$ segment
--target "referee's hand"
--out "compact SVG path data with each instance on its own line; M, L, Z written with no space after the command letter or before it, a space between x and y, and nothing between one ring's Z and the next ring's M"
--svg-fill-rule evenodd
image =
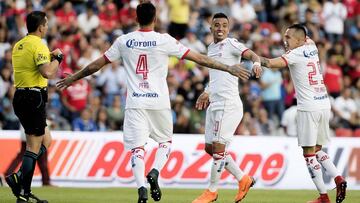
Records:
M58 81L56 84L56 87L61 90L63 90L70 86L74 81L71 74L67 74L67 77Z

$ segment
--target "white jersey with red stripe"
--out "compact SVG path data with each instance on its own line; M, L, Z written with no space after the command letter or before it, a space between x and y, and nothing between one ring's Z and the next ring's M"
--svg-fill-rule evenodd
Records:
M122 59L124 64L127 76L127 92L126 109L151 109L155 110L166 109L170 109L170 105L169 92L166 80L168 72L168 66L169 56L174 56L182 59L190 50L168 34L163 34L149 30L138 30L118 37L111 47L104 53L104 57L111 62L117 60Z
M230 100L235 98L239 98L238 77L234 76L227 72L222 71L213 69L209 69L210 80L208 90L210 93L209 97L211 102L223 100ZM242 55L248 50L244 45L233 38L227 38L217 43L211 43L208 47L208 56L224 64L229 65L240 64Z
M294 84L296 94L298 110L305 111L313 111L326 109L330 109L330 102L327 91L326 87L324 84L323 77L318 55L318 50L315 44L310 41L303 45L287 52L287 53L282 56L286 63L289 68L292 80Z

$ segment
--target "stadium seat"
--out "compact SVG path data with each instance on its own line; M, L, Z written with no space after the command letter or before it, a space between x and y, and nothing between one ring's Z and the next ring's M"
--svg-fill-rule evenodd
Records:
M355 130L353 134L353 137L360 137L360 129L359 128Z
M351 129L341 128L339 128L335 130L335 133L336 137L351 137L353 133Z

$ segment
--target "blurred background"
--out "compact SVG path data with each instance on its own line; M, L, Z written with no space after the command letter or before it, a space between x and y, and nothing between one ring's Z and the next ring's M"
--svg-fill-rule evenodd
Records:
M121 61L107 65L95 74L79 81L61 93L55 86L56 81L67 73L76 72L103 54L117 37L137 29L135 9L139 2L135 0L75 0L71 1L55 0L1 0L0 8L0 129L9 130L19 129L19 122L13 111L12 102L14 91L12 74L11 49L15 42L26 35L25 15L34 10L46 11L49 22L49 31L45 41L51 50L60 48L65 56L58 74L58 78L49 82L49 100L47 109L49 125L52 130L95 131L122 131L126 93L126 75ZM208 45L213 41L209 29L213 13L223 12L230 18L231 30L230 36L237 39L258 54L267 57L278 57L284 53L282 38L284 28L294 23L302 23L306 26L309 36L317 43L324 81L330 95L332 108L331 128L334 136L360 136L360 2L355 0L225 0L153 0L158 10L156 31L169 33L191 49L206 54ZM239 88L244 107L244 116L236 131L236 135L296 136L295 124L296 106L294 87L287 69L279 71L266 70L260 79L252 79L245 83L241 82ZM201 93L209 80L208 69L188 61L171 58L169 65L168 84L170 93L173 115L174 133L183 133L204 134L205 111L197 111L194 107L196 99ZM243 65L250 69L252 65L250 61L242 61Z

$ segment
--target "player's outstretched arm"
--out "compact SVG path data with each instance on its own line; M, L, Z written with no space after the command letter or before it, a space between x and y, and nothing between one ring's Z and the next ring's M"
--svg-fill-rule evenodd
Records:
M244 58L252 61L253 63L253 65L252 70L255 75L256 78L260 78L261 74L262 74L261 61L260 57L255 53L251 50L249 49L246 51L245 52L243 56Z
M56 83L57 88L61 89L62 90L66 88L72 84L74 82L78 80L94 73L101 69L101 68L109 62L102 56L103 57L100 57L96 60L91 63L79 71L72 75L70 75L65 78L61 80Z
M210 68L224 71L229 73L240 78L245 81L249 79L250 73L247 69L238 64L231 66L226 65L219 62L209 57L190 50L188 54L184 58L195 62L201 65L206 66Z
M280 57L275 58L271 59L263 57L260 57L261 61L261 65L268 68L274 69L278 69L287 67L287 64L284 58Z

